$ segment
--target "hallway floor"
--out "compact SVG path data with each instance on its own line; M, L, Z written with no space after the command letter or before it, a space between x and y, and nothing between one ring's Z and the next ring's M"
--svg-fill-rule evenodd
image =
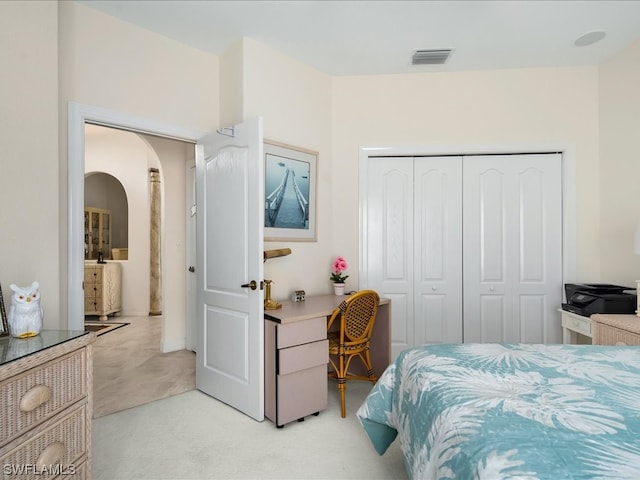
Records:
M124 322L130 324L99 336L94 344L94 418L102 416L195 389L195 352L182 350L164 354L160 352L162 317L132 317L109 317L108 322Z

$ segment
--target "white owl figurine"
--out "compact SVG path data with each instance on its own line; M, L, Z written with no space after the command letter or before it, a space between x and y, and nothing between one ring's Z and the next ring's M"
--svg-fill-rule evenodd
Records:
M10 332L13 337L22 338L26 338L35 336L39 334L42 328L43 310L40 304L39 282L33 282L31 286L23 287L19 287L12 283L9 287L13 290L12 303L8 315L8 320Z

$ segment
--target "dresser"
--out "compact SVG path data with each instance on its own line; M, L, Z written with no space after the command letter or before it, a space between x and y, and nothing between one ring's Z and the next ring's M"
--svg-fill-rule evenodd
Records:
M95 340L95 333L75 331L63 331L43 330L39 335L28 339L0 338L0 462L3 466L3 479L46 479L53 478L76 479L90 479L92 456L91 448L92 416L92 345Z
M595 314L591 316L593 328L593 343L596 345L627 345L631 346L640 345L640 317L634 314Z
M85 262L84 269L84 311L85 315L98 315L100 320L106 320L108 315L113 314L118 314L121 310L122 270L121 264L116 262L108 262L100 264L96 262Z

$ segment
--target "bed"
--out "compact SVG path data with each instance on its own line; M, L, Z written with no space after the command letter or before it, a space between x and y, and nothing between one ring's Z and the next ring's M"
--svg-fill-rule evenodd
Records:
M574 345L550 345L456 344L452 345L427 345L403 351L386 370L358 410L357 416L377 452L382 455L397 437L400 443L408 476L417 479L497 480L502 479L640 479L640 347L617 347Z

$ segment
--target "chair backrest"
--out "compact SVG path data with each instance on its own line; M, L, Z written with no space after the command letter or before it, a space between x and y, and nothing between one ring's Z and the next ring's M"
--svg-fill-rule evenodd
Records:
M373 327L379 302L379 295L374 290L361 290L343 301L338 308L339 308L342 314L341 325L344 329L345 340L353 342L358 341L370 337Z

